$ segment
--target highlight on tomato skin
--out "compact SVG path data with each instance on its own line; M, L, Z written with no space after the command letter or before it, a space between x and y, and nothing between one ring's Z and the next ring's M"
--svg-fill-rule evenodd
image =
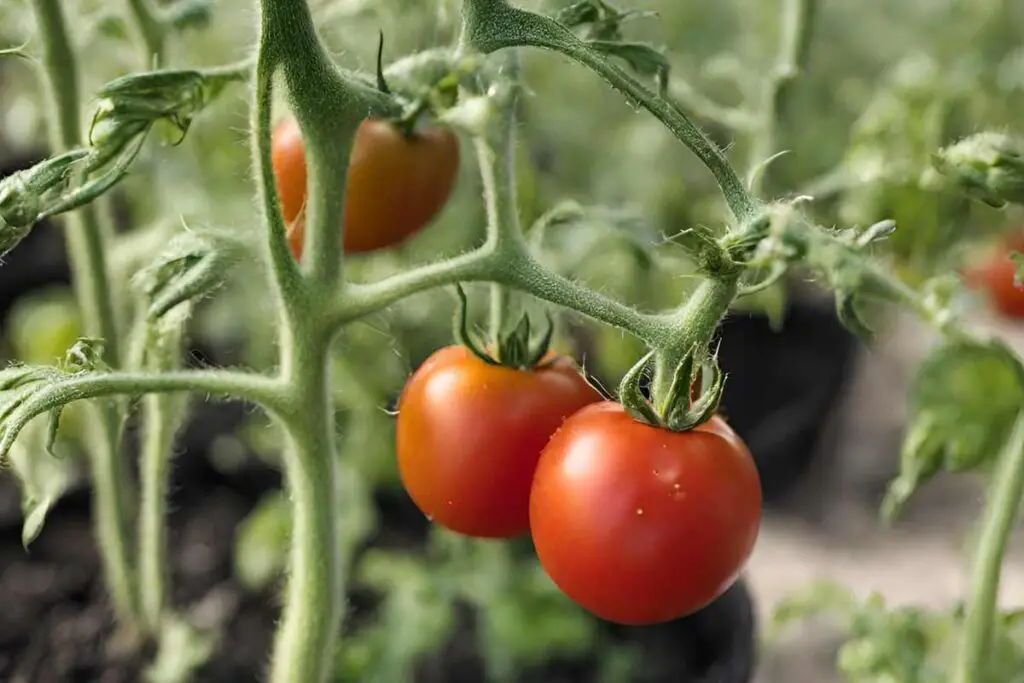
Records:
M399 400L396 441L399 472L404 488L423 513L434 522L463 535L485 538L509 538L528 533L530 491L536 464L546 443L567 417L602 398L569 359L551 354L542 366L529 371L487 364L466 348L456 344L435 352L409 379Z
M417 233L433 220L446 204L455 186L460 162L459 139L453 131L443 126L426 126L409 136L388 120L366 119L357 128L347 174L344 245L345 253L372 252L397 246ZM272 161L283 217L288 227L289 244L296 259L301 259L305 240L305 211L308 181L303 139L297 122L290 117L278 124L272 133Z
M605 401L584 408L567 420L546 446L536 469L530 500L531 533L540 562L552 580L572 600L602 619L625 625L655 624L680 618L705 607L733 584L754 549L763 510L760 481L752 456L738 435L718 416L687 432L675 432L638 422L617 403Z

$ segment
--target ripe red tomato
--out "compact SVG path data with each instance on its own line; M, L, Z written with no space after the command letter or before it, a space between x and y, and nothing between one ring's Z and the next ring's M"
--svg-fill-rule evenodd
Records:
M1013 318L1024 318L1024 290L1015 286L1015 275L1016 267L1014 263L1009 257L1009 251L1000 251L997 255L980 265L965 272L965 279L969 287L984 289L993 305L999 312L1005 316Z
M604 620L631 625L652 624L680 618L709 604L733 583L754 548L760 524L762 498L758 473L749 450L719 415L690 431L675 432L637 422L619 404L605 401L582 409L567 420L544 449L534 479L530 503L531 532L540 561L550 577L570 598Z
M409 238L430 222L444 206L451 194L458 172L460 156L458 138L450 129L438 126L426 127L411 138L389 121L368 119L362 122L356 132L348 171L344 247L346 253L368 252L395 246ZM305 224L303 210L306 201L307 177L303 143L297 121L288 119L278 125L273 133L272 150L273 165L284 219L289 226L289 242L295 257L300 259L304 244Z
M475 537L508 538L529 530L529 496L536 463L547 441L570 414L603 398L566 358L549 354L550 364L529 372L487 364L463 346L450 346L437 351L416 371L405 386L399 404L396 443L401 481L414 502L430 519L454 531Z

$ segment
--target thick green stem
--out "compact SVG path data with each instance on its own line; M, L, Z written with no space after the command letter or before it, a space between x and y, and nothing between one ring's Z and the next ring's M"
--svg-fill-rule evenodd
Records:
M185 415L185 403L180 396L151 394L145 397L143 405L143 437L140 466L141 496L139 516L138 566L142 616L146 627L152 634L158 631L164 612L167 593L166 589L168 570L166 547L166 522L169 475L175 437Z
M1018 416L1000 457L999 465L990 483L987 504L981 524L981 534L975 557L963 637L952 679L952 683L980 683L981 672L985 671L993 627L997 616L998 593L1003 560L1024 491L1024 411Z
M281 415L290 437L285 456L286 480L293 506L292 543L283 615L276 635L269 683L320 683L327 678L338 635L342 613L343 581L338 529L340 515L336 481L338 475L335 448L334 410L330 391L328 355L330 336L301 325L285 338L282 348L284 377L292 388L292 406Z
M511 301L511 294L508 289L500 285L492 283L490 289L489 326L490 339L493 343L497 343L506 327L508 317L510 313Z
M131 628L137 620L138 604L135 577L130 559L127 518L130 509L124 464L120 456L120 420L115 407L99 407L101 423L93 433L95 437L87 444L93 481L94 523L105 574L114 607L124 626ZM95 205L89 205L69 214L66 219L66 243L77 298L87 335L104 339L106 361L115 368L118 364L120 355L118 327L105 255L107 250L104 237L108 232ZM82 141L77 64L59 0L31 0L43 49L42 62L45 74L50 144L54 154L79 147Z
M318 38L306 0L261 0L262 31L259 51L263 78L278 67L281 71L289 100L305 141L308 178L307 228L303 263L308 265L313 294L331 293L341 276L343 225L348 163L354 136L359 125L367 116L397 113L398 105L386 96L360 81L345 77L334 64Z
M664 406L668 400L676 369L687 354L696 350L699 355L706 352L714 333L737 293L737 277L733 275L703 280L686 302L676 313L670 315L667 320L670 332L655 353L655 368L650 392L653 406Z
M763 166L776 151L776 131L791 95L793 85L805 67L809 56L813 24L816 15L818 0L782 0L780 47L776 63L764 87L761 109L762 117L758 133L753 139L748 167L753 175L750 179L751 192L756 196L761 196L768 172L768 166Z
M166 25L161 19L160 13L150 0L126 0L132 25L139 38L143 68L148 68L164 67Z

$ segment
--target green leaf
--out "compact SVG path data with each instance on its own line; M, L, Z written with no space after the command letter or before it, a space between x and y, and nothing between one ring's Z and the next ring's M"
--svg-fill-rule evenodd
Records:
M164 620L157 640L159 645L155 659L147 670L147 680L151 683L187 683L192 680L196 670L208 661L215 651L219 639L215 631L197 628L182 617L172 617Z
M264 496L241 524L236 534L234 553L234 573L244 588L253 591L261 591L276 581L286 567L291 533L291 513L289 501L282 491L274 491Z
M23 438L19 440L9 454L10 465L21 489L21 504L23 515L22 543L27 548L41 533L49 510L76 481L78 473L78 463L70 457L55 457L46 451L46 435L42 429L43 425L37 421L26 429Z
M892 521L915 491L939 471L964 471L987 465L999 453L999 448L1024 401L1024 370L1015 354L1001 342L956 341L943 344L935 349L920 367L911 389L911 409L902 453L900 474L890 485L882 510L883 520Z

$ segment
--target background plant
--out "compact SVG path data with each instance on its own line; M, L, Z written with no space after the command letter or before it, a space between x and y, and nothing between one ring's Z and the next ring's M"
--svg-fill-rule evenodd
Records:
M858 232L839 240L804 225L785 205L769 206L772 230L754 235L765 248L751 262L760 274L775 265L808 265L821 271L840 294L841 311L852 324L860 323L868 294L901 299L952 334L958 346L943 351L950 359L929 366L944 373L975 358L994 367L1009 388L1008 406L1016 389L1012 360L999 347L978 348L949 318L951 288L927 278L948 271L965 239L1003 228L1008 218L973 205L954 192L931 164L931 154L979 125L998 126L1011 122L1022 86L1013 80L1015 51L997 46L1014 45L1005 31L1020 15L1009 3L959 3L954 9L964 21L938 23L947 9L908 4L863 18L862 8L836 3L818 13L809 60L814 66L791 91L778 121L761 100L766 98L765 75L779 38L756 28L776 25L777 7L760 8L765 20L740 21L740 3L720 3L714 8L662 8L662 22L646 20L626 24L630 38L663 40L664 26L684 27L673 39L680 45L705 45L707 49L670 57L669 91L721 141L737 139L732 155L754 168L778 149L794 150L769 164L762 198L805 192L821 199L801 209L823 223L873 225L886 218L896 217L898 228L885 243L868 245ZM678 146L664 145L664 132L649 117L637 117L594 77L555 64L548 55L526 51L524 79L533 93L524 104L523 145L519 154L519 213L525 226L563 195L598 196L605 205L633 204L633 214L592 208L553 216L529 236L545 262L572 277L594 283L632 303L651 308L671 307L684 299L696 279L679 280L678 275L689 274L713 253L678 237L676 245L652 254L651 246L661 234L676 235L684 225L721 225L729 220L710 180ZM85 329L85 335L105 338L104 360L85 353L89 368L101 372L120 355L130 356L119 364L147 374L125 378L48 376L44 379L82 383L57 387L83 387L82 392L163 389L181 390L203 381L200 390L224 391L276 404L268 385L235 375L171 374L160 380L150 378L151 371L174 369L181 325L194 304L184 302L221 284L195 274L223 272L218 260L259 247L256 229L227 233L198 229L198 225L257 225L245 184L248 161L225 132L239 123L238 110L227 102L203 109L202 115L184 125L180 109L151 123L155 134L167 131L173 141L188 128L183 147L139 155L121 186L132 207L133 231L109 240L110 280L116 283L138 282L135 297L122 297L128 286L111 285L110 315L98 315L81 305L88 326L119 315L121 332ZM335 395L341 436L338 468L348 462L365 482L392 482L386 420L378 410L401 384L407 368L447 338L447 316L414 312L447 307L449 296L438 293L430 304L399 305L385 316L352 325L338 344L331 345L331 393ZM117 74L144 66L137 54L186 53L202 40L205 64L232 64L246 55L240 46L248 37L228 38L242 22L223 7L209 15L210 31L226 40L208 41L197 31L174 35L181 22L168 21L167 39L155 37L145 4L132 3L135 14L84 9L90 28L79 50L102 45L111 62L81 75L83 93L95 92ZM312 8L331 52L342 49L366 71L372 69L373 31L357 31L352 27L385 25L389 11L402 16L402 30L387 38L388 55L451 42L458 34L458 6L416 4L414 16L400 3L376 13L354 4L322 3ZM245 365L267 370L278 364L274 327L259 323L260 312L237 302L252 298L252 287L267 287L263 269L242 262L217 297L198 306L192 334L217 338L241 329L254 331L245 341ZM448 210L443 222L408 249L371 260L345 263L346 278L371 282L430 253L454 254L482 235L483 217L480 203L468 192ZM106 541L112 589L127 624L137 620L144 630L157 631L161 602L158 575L142 576L146 591L134 589L131 569L119 580L116 567L132 565L111 524L97 517ZM908 446L905 472L948 466L974 466L994 454L991 444L972 441L965 430L955 442L961 450L951 455ZM154 444L146 457L156 482L179 416L175 404L149 398L142 409ZM594 309L595 298L580 298L577 290L563 289L555 300L639 332L634 315L622 309ZM144 135L138 107L109 113L116 124L103 140L111 147ZM864 264L861 246L892 262L910 284L926 283L920 296ZM91 470L113 472L110 454L113 435L86 435L81 442L92 455ZM357 543L359 529L371 527L365 506L354 504L337 525L353 532L340 546ZM976 424L977 434L1006 434L1014 416L985 413ZM749 215L735 217L732 236L721 241L736 256L751 246L735 236L758 223ZM926 393L916 399L916 414L933 421L945 410L960 413L961 403L934 407ZM164 250L168 235L180 232L179 216L198 234ZM94 476L98 499L109 507L108 518L118 517L116 496L103 494L103 478ZM381 325L408 362L379 351ZM622 252L596 259L587 244L621 244ZM965 26L986 30L993 40L976 50ZM202 78L243 78L246 69L215 69ZM77 147L87 142L63 131L53 148ZM585 117L572 102L597 102L601 117ZM93 113L63 106L64 128L74 130L74 117ZM876 91L871 85L905 53L911 53ZM370 288L363 291L362 306L389 298ZM642 354L642 346L627 353L617 370L621 372ZM591 153L597 129L607 142L597 160ZM39 388L21 373L12 371L11 385ZM269 505L266 517L280 524L286 507ZM159 519L161 495L151 495L150 520ZM26 15L18 4L7 7L17 27ZM778 127L764 152L764 121ZM709 45L707 25L728 28L715 34L721 44ZM288 444L276 426L261 439ZM864 31L840 30L856 13ZM812 51L827 40L835 40L843 49ZM53 44L53 35L33 40L28 49ZM166 196L148 192L153 185L176 188ZM359 371L372 358L377 371L369 378ZM81 354L74 354L65 369L80 370ZM219 93L224 101L241 95L242 87ZM112 413L129 409L129 404L99 406ZM333 110L326 125L341 125L342 116ZM719 52L726 54L701 69L697 65ZM622 163L636 163L636 173L622 174ZM28 497L45 501L59 494L52 491ZM279 258L276 273L283 279L289 271ZM38 2L33 9L53 12L52 3ZM170 96L171 78L161 86L161 98ZM359 493L339 494L341 501L358 501ZM967 381L966 400L979 394ZM638 272L651 284L636 287ZM558 161L553 171L544 169L551 157ZM831 88L841 73L845 87ZM646 54L653 63L662 64L652 51ZM337 311L332 324L349 316ZM351 308L362 313L357 295ZM943 40L933 40L935 30L942 30ZM72 245L72 255L89 253ZM312 268L330 272L327 262ZM278 546L291 534L277 534ZM65 197L62 177L57 198ZM106 469L100 460L106 442ZM273 540L255 545L274 548ZM922 432L915 422L910 435ZM622 343L613 335L608 346ZM189 101L203 103L201 93ZM169 97L172 108L182 100ZM255 517L249 529L260 529ZM892 40L879 41L879 31ZM141 608L143 596L152 604Z

